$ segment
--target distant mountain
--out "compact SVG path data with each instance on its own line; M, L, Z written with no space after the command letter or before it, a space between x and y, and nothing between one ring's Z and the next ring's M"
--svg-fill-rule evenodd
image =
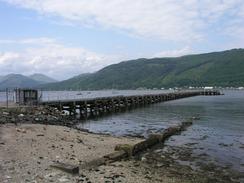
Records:
M92 74L82 75L60 82L44 85L42 86L47 89L59 90L66 89L81 89L85 90L106 89L135 89L141 87L151 88L193 86L244 86L244 49L234 49L226 51L202 54L190 55L180 57L170 58L137 59L137 60L126 61L116 64L108 66Z
M44 75L40 74L35 74L29 77L30 76L26 76L19 74L11 74L4 76L0 76L0 90L4 90L7 88L11 89L18 88L33 88L45 83L55 82L55 80Z
M47 83L51 83L56 82L58 81L43 74L38 73L31 75L28 77L43 84Z
M11 89L15 88L19 88L34 87L42 83L40 83L34 80L29 78L29 77L21 75L22 74L10 74L8 75L3 77L0 83L0 90L3 90L7 88Z

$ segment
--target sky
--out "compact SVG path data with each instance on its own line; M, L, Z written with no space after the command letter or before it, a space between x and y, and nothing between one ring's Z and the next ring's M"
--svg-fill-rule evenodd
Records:
M166 57L174 57L189 54L193 54L225 50L244 47L244 0L238 0L121 0L0 0L0 75L4 75L12 73L16 73L28 75L35 73L42 73L59 80L63 80L82 73L94 72L108 65L118 63L125 60L141 58Z

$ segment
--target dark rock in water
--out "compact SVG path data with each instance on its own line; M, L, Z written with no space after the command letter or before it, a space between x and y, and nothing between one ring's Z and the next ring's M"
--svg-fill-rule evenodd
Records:
M188 143L184 145L188 146L193 146L199 143L191 142L193 143Z
M221 143L219 143L219 145L225 147L229 146L229 144Z
M208 138L208 137L209 136L205 135L203 136L198 140L204 140Z
M194 116L190 119L195 120L200 120L200 117L196 117Z
M185 121L183 122L182 123L182 127L187 127L193 124L193 122L191 121Z

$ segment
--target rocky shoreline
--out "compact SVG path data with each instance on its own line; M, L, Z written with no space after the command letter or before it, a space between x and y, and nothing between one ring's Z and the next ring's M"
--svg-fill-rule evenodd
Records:
M52 167L54 162L60 162L75 165L80 165L113 152L115 147L119 144L128 144L132 145L142 141L142 138L128 137L114 137L107 135L90 133L76 129L70 127L77 123L76 119L72 119L55 109L41 107L37 108L33 107L27 108L0 109L0 182L88 182L166 182L207 182L244 182L242 174L227 167L220 167L213 164L198 164L198 168L194 168L188 164L183 165L180 161L190 162L199 157L192 157L191 148L179 148L161 144L157 145L150 149L128 159L107 164L91 169L81 169L79 174L75 175L64 172Z
M55 108L42 106L23 106L25 107L20 107L4 108L0 108L0 124L10 123L19 124L25 123L36 124L40 124L57 125L71 127L75 125L75 124L79 122L80 121L72 116L67 115L63 112L61 112Z

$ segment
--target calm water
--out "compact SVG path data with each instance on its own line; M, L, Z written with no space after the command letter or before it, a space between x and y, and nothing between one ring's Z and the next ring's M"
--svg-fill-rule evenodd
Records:
M208 154L208 161L213 161L223 165L231 167L244 172L244 91L226 91L224 96L200 96L156 104L149 107L138 109L124 113L88 121L79 125L80 127L89 129L89 131L107 133L118 136L129 135L142 135L146 136L150 133L159 131L167 127L181 122L194 116L199 116L200 120L196 121L192 127L191 127L181 135L172 137L167 143L169 145L181 147L187 146L191 143L194 148L194 154Z

